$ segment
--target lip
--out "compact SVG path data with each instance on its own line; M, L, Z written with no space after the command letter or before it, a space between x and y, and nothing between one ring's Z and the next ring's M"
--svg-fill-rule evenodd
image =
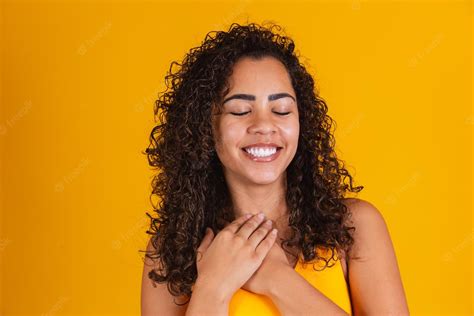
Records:
M280 153L282 150L282 148L277 146L266 146L268 147L277 147L277 151L273 155L266 157L257 157L253 156L247 152L243 147L242 149L243 153L246 157L255 162L270 162L275 160L279 157ZM265 146L261 146L264 147L266 147Z

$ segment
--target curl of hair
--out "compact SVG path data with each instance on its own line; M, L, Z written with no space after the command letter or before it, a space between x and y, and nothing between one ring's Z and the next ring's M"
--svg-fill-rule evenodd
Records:
M283 248L296 246L301 250L305 263L315 260L323 260L326 268L334 257L334 250L348 253L353 243L352 231L356 228L345 225L351 214L343 202L345 192L360 192L364 186L353 187L351 176L335 153L335 140L331 130L335 122L327 115L328 107L315 90L313 78L299 61L293 40L281 34L282 27L272 23L268 26L251 23L243 26L233 22L227 31L210 31L200 46L190 49L181 63L173 61L165 78L166 88L155 102L154 113L159 120L151 132L149 145L145 152L149 163L157 172L152 181L151 197L156 196L161 200L153 209L157 217L146 214L151 220L149 233L154 251L148 251L145 256L161 263L161 270L150 270L149 278L158 283L166 282L169 292L175 297L183 295L189 298L192 293L192 286L197 279L196 252L208 226L218 232L235 219L227 185L223 175L222 166L216 154L211 122L211 118L229 89L227 81L232 72L233 65L242 57L260 58L268 56L274 57L285 65L297 97L300 125L297 153L287 169L287 186L286 199L289 210L289 225L293 237L283 241ZM333 251L330 258L319 256L316 247Z

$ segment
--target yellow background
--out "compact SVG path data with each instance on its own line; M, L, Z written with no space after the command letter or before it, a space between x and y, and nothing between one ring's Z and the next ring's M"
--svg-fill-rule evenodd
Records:
M153 102L164 87L164 77L172 60L180 60L191 47L198 46L208 31L226 29L231 22L272 20L282 25L293 39L330 109L329 113L337 122L336 136L338 153L354 174L357 184L366 186L359 197L373 203L384 215L394 243L410 308L413 315L472 315L472 255L474 236L472 217L472 130L474 123L472 108L472 1L410 1L266 2L249 0L237 2L93 2L89 1L71 2L3 1L1 8L1 112L0 122L1 168L1 221L0 244L1 280L1 314L11 315L138 315L142 266L140 249L145 246L152 172L142 151L146 148L153 123Z

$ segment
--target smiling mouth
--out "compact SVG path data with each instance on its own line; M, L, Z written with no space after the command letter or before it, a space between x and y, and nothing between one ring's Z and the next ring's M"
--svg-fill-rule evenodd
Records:
M250 147L245 147L240 149L247 152L246 149L248 148L252 148ZM275 148L277 149L277 151L283 148L284 147L272 147Z
M278 158L281 151L282 147L276 147L276 151L273 154L265 156L260 156L254 155L248 152L243 148L242 149L243 152L246 157L255 162L269 162L273 161Z

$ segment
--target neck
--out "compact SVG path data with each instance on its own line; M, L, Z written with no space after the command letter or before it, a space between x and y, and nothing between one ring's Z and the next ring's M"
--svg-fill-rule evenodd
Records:
M233 209L236 219L246 213L256 214L262 212L265 214L265 218L272 220L276 225L279 223L287 223L288 209L286 201L286 174L285 174L273 183L265 184L245 183L228 179L227 182L233 205Z

